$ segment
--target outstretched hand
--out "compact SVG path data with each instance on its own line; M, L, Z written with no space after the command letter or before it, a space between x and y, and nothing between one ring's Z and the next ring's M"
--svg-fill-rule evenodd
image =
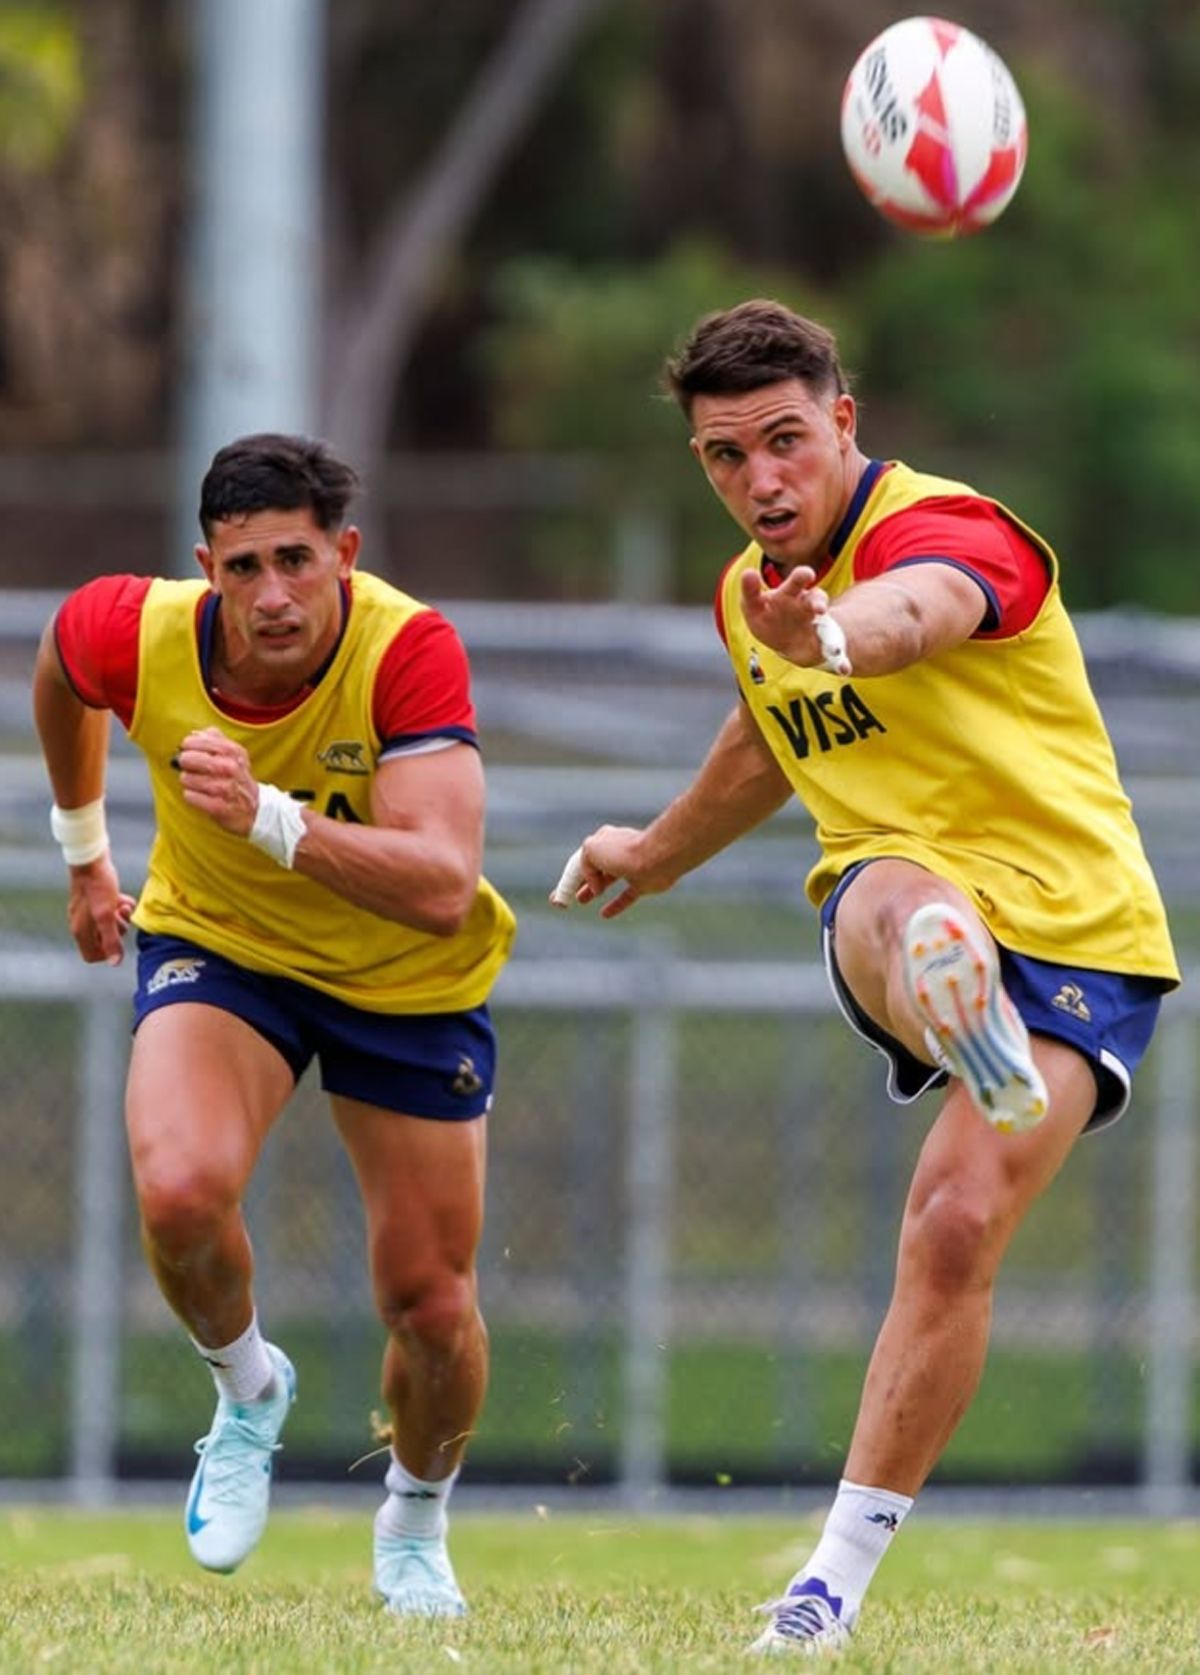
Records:
M851 667L840 627L829 614L830 602L826 592L815 585L815 571L809 566L796 566L776 587L770 587L757 569L746 570L741 577L743 611L747 625L755 639L800 667L825 668L841 674L850 674Z

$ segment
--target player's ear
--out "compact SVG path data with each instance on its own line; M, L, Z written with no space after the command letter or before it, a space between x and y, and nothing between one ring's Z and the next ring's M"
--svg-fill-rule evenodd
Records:
M356 525L351 524L344 527L339 533L336 545L339 569L339 574L343 577L347 576L354 567L361 548L361 532Z
M840 440L854 442L856 438L857 422L857 407L853 396L846 392L836 395L833 406L833 419Z
M214 584L215 567L210 549L202 544L197 544L194 549L194 555L210 586Z

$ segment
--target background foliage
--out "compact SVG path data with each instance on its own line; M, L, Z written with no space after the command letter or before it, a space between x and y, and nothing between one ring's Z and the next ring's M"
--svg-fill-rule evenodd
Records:
M867 448L966 478L1012 501L1068 558L1068 595L1077 607L1128 602L1181 613L1200 610L1200 572L1190 552L1200 513L1196 201L1200 187L1200 12L1182 0L1060 0L1057 5L960 0L953 15L986 36L1013 66L1031 114L1031 157L1021 193L1000 224L972 241L927 244L887 228L856 195L837 145L837 106L846 69L867 38L898 14L872 0L606 0L596 11L440 274L395 385L388 434L391 449L581 451L600 458L602 483L654 505L681 538L673 591L702 599L732 538L689 467L679 422L655 397L659 361L699 312L768 289L834 323L859 381ZM0 447L154 447L172 432L182 235L186 219L190 45L185 0L60 0L35 6L6 0L0 21ZM339 0L329 13L327 250L329 314L388 210L414 190L460 104L501 40L510 10L486 0ZM537 537L571 558L539 568L543 591L573 591L596 532L572 523Z

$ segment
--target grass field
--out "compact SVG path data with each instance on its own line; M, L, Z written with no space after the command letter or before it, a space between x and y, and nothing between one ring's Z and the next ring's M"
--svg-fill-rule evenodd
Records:
M460 1623L403 1623L379 1609L369 1591L369 1512L277 1512L258 1553L234 1579L208 1576L190 1564L175 1514L88 1515L27 1507L0 1511L0 1669L7 1675L70 1671L75 1675L349 1675L459 1670L502 1675L641 1675L672 1671L714 1672L754 1667L742 1655L759 1624L752 1607L779 1589L814 1540L814 1524L726 1517L639 1520L615 1514L458 1515L452 1546L473 1613ZM1200 1530L1194 1525L936 1522L916 1516L889 1555L865 1611L854 1648L837 1662L838 1671L893 1675L1057 1675L1083 1670L1168 1675L1200 1671Z

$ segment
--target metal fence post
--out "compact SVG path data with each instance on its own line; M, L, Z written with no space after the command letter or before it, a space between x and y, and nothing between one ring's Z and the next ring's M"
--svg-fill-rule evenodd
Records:
M666 1404L669 1371L670 1265L673 1150L672 1132L676 1100L675 1019L669 1008L663 960L651 956L636 976L633 994L627 1184L628 1208L625 1286L624 1416L621 1431L620 1488L629 1505L642 1507L653 1500L666 1482Z
M1147 1390L1143 1463L1143 1489L1147 1512L1156 1517L1179 1516L1187 1502L1191 1468L1191 1392L1195 1302L1194 1277L1197 1150L1196 1018L1189 1012L1176 1012L1162 1030L1159 1048L1153 1160Z
M125 1195L125 1161L122 1113L124 1072L128 1038L128 1003L100 994L83 1003L84 1025L80 1062L79 1118L75 1184L76 1226L71 1407L71 1491L80 1504L101 1504L112 1497L117 1447L122 1334L122 1225Z

